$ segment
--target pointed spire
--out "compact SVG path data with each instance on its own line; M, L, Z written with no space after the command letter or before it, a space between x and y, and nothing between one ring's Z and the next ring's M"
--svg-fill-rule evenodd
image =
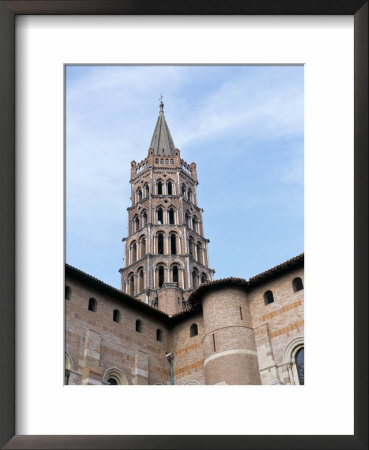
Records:
M175 146L167 124L165 119L164 112L164 104L162 101L162 95L160 101L159 107L160 107L159 115L153 135L150 146L154 151L154 155L173 156L174 154Z

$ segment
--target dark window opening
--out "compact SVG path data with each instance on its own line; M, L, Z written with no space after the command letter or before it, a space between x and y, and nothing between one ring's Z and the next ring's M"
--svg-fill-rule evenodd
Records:
M163 234L158 234L158 254L164 254L164 244L163 246L164 241Z
M292 282L294 291L295 292L302 290L303 290L303 283L301 278L300 277L296 277Z
M66 300L70 300L71 298L71 288L69 286L65 286L65 298Z
M198 275L196 271L194 270L192 273L193 287L194 289L198 287Z
M172 183L170 182L169 181L167 186L168 188L168 195L172 195Z
M157 187L157 191L159 195L162 195L163 191L163 187L162 182L158 182Z
M137 258L137 249L136 244L135 242L132 246L132 262L135 262Z
M142 191L140 188L138 191L138 200L141 201L142 199Z
M190 189L189 188L187 196L189 201L191 201L192 195L192 193Z
M202 284L207 282L207 279L205 274L202 274L201 278L201 282Z
M164 268L165 267L161 266L160 265L158 275L159 281L158 279L159 283L159 288L161 288L164 282Z
M267 305L274 302L274 297L272 291L266 291L264 294L264 300L266 305Z
M142 216L142 227L146 226L147 220L147 214L145 211Z
M174 255L176 254L176 236L175 234L171 234L170 236L171 250L171 254Z
M111 385L117 385L119 384L117 380L114 378L109 378L107 381L108 384Z
M190 330L190 337L192 337L198 335L198 328L197 323L196 325L195 323L191 325Z
M169 210L169 224L175 224L175 214L174 210L170 209L172 210Z
M216 352L215 336L214 333L213 335L212 333L213 343L213 351Z
M129 292L131 296L134 296L134 279L133 274L130 278L129 283Z
M185 196L186 190L186 189L184 185L182 185L181 191L183 196L184 194Z
M136 328L135 326L136 332L142 333L142 322L140 320L136 320Z
M120 312L118 310L114 310L113 313L113 321L119 323L120 319Z
M160 207L157 212L158 220L158 222L159 224L163 224L163 211Z
M162 342L162 331L159 329L157 329L156 334L156 340L160 342Z
M149 195L149 185L146 185L145 189L146 193L147 198Z
M295 360L296 362L296 366L298 375L299 383L300 385L304 385L304 348L301 348L296 354Z
M240 305L239 309L240 313L240 319L243 320L242 312L242 308Z
M143 270L140 270L139 275L139 292L141 292L143 290L144 286L144 274Z
M141 257L143 257L145 255L146 251L146 241L144 237L141 242L141 250L142 252Z
M96 312L96 300L94 298L90 298L89 301L88 305L88 309L89 311Z
M138 231L140 229L139 218L140 217L136 217L135 222L135 230Z
M173 266L173 281L174 283L178 283L178 268L177 266Z

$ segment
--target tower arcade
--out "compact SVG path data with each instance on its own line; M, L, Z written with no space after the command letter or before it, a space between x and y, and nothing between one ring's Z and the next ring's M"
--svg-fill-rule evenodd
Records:
M175 146L164 115L164 104L160 101L160 109L147 157L139 163L131 161L131 205L128 209L128 236L122 240L125 242L125 267L121 271L122 291L156 307L170 316L188 308L187 300L191 292L201 284L212 280L214 271L209 268L208 249L208 241L203 235L202 209L198 207L196 190L198 183L195 163L187 164L180 156L180 151Z

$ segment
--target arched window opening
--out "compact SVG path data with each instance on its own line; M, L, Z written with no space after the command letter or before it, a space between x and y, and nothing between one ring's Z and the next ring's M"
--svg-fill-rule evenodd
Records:
M201 244L199 241L197 244L197 261L201 263L202 263L201 254L201 249L202 251Z
M201 284L206 283L207 282L207 278L205 274L202 274L201 277Z
M88 305L88 309L89 311L96 312L96 300L94 298L90 298L89 301Z
M169 224L175 224L175 211L172 209L170 209L168 213L169 217Z
M119 385L118 381L114 378L110 377L107 381L108 384L111 385Z
M158 254L164 254L164 239L163 234L159 233L158 236Z
M198 287L198 274L196 270L193 270L192 274L192 278L193 286L194 289Z
M189 253L192 258L193 256L193 248L194 244L192 238L190 238L188 242L189 242Z
M141 292L144 288L144 272L142 268L139 272L139 292Z
M274 302L274 297L272 291L269 290L264 293L264 299L265 305L267 305Z
M297 371L298 375L299 383L300 385L304 385L304 348L301 348L301 349L297 351L295 358Z
M172 195L173 191L172 182L169 181L167 185L167 191L168 195Z
M161 195L163 194L163 185L161 181L160 180L157 184L157 192L160 196Z
M185 195L186 191L186 189L185 185L182 185L181 190L182 195Z
M158 280L159 288L161 288L164 282L164 268L163 266L159 266L158 273Z
M137 258L137 247L135 241L132 245L132 262L135 262Z
M294 292L296 292L302 290L303 290L303 283L301 278L300 277L296 277L292 282Z
M136 332L142 333L142 324L141 320L136 320L136 327L135 325Z
M120 321L120 313L116 308L113 312L113 321L119 323Z
M185 221L187 226L190 227L190 221L191 219L188 213L186 211L185 216Z
M191 201L192 199L192 193L190 189L188 189L187 196L188 200Z
M143 257L146 253L146 240L144 237L141 242L141 257Z
M129 279L129 294L132 296L134 296L134 278L133 274L132 274Z
M163 212L162 208L159 208L157 212L158 222L158 224L163 224Z
M171 253L173 255L177 254L176 253L176 236L173 232L170 236Z
M138 201L141 201L143 196L142 195L142 190L141 188L137 191L138 197Z
M135 220L135 231L138 231L140 228L139 217L137 216Z
M147 223L147 214L145 210L142 215L142 227L145 227Z
M164 164L164 158L161 158L160 160L160 164Z
M65 286L65 298L66 300L70 300L71 298L71 292L72 292L70 287L69 286Z
M159 329L157 329L156 332L156 340L160 342L162 342L162 331Z
M178 268L177 266L173 266L172 273L173 282L176 283L178 283Z
M172 158L170 161L170 164L173 164L174 162L174 160Z
M148 183L145 187L145 196L148 197L149 195L149 187Z
M156 165L157 164L159 164L159 160L157 157L155 160Z
M190 326L190 337L194 337L194 336L198 335L198 327L196 323L195 323Z

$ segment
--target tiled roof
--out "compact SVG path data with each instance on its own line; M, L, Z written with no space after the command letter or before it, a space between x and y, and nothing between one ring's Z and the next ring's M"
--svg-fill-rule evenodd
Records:
M190 294L188 301L191 306L191 309L183 311L172 316L169 316L165 313L127 294L76 268L68 264L65 265L66 274L74 278L76 278L103 292L112 296L119 301L138 309L171 326L196 314L201 310L201 298L204 293L219 287L237 286L246 290L263 283L290 270L304 265L304 253L293 258L253 277L247 282L245 279L232 277L216 280L202 284Z

